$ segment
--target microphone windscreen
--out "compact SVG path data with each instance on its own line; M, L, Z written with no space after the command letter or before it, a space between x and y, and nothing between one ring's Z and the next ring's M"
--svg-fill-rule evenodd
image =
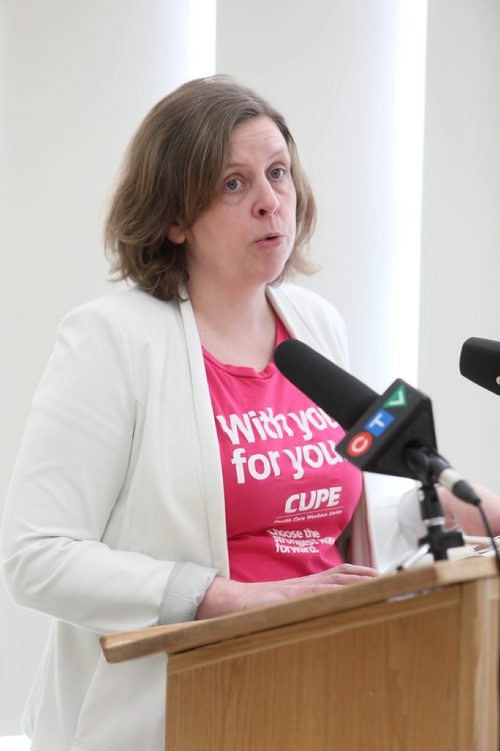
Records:
M307 345L295 339L289 339L282 342L275 350L274 359L277 367L285 377L316 404L337 421L344 430L348 431L372 404L377 397L377 393L353 376Z
M483 338L473 337L465 341L462 347L459 364L461 374L470 380L488 390L500 395L500 342Z

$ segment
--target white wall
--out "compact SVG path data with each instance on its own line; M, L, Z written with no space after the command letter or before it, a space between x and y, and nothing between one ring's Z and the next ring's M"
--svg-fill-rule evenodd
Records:
M65 312L84 301L108 291L107 266L103 256L101 231L104 209L124 148L141 119L155 102L184 80L213 72L214 62L215 5L208 0L84 0L0 0L0 99L2 107L0 129L0 265L0 328L2 359L0 386L2 424L0 450L0 500L4 497L33 391L52 347L56 326ZM18 716L44 641L48 619L14 606L0 588L0 735L18 732Z
M458 363L462 344L470 335L500 340L500 5L497 0L431 0L429 4L428 55L422 235L422 279L420 345L420 384L433 399L438 439L443 454L466 475L500 492L500 402L498 397L459 376Z
M407 190L400 169L398 144L403 143L411 150L417 170L416 180L419 185L423 134L423 92L425 53L425 1L416 10L394 0L337 0L333 2L304 2L300 0L255 0L251 3L218 0L217 71L230 73L263 93L284 112L294 134L306 169L313 183L320 209L318 229L312 246L314 257L321 261L322 273L304 282L334 302L346 318L351 336L353 366L358 374L376 388L385 389L398 374L416 380L416 360L419 250L412 232L410 243L401 243L403 228L398 222L399 206ZM417 127L411 132L402 130L402 93L412 90L412 118ZM405 266L417 283L405 289L404 305L394 316L395 302L401 302L399 278L394 272ZM418 233L420 210L420 192L407 211L407 220ZM408 45L414 50L414 67L407 65L401 50ZM414 21L409 34L403 22L409 13Z

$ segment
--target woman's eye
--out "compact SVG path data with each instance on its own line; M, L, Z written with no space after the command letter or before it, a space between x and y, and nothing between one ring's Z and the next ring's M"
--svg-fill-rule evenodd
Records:
M271 178L274 179L279 179L284 176L285 172L285 169L281 167L275 167L271 169L270 174Z
M232 178L225 182L224 189L225 191L232 192L236 190L241 187L241 182L242 181L237 178Z

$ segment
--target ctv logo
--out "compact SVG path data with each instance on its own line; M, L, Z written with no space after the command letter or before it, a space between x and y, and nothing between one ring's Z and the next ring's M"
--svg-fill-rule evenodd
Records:
M382 434L393 420L396 418L384 409L380 409L364 426L370 433L376 437Z
M380 408L363 426L366 430L355 434L349 441L347 445L347 453L354 458L361 456L367 452L371 447L374 439L383 434L390 424L394 421L395 417L384 408ZM383 407L406 407L407 403L405 389L402 384L384 403Z
M371 434L367 432L361 432L352 437L347 446L347 452L350 456L355 457L361 456L369 450L373 442L373 438Z

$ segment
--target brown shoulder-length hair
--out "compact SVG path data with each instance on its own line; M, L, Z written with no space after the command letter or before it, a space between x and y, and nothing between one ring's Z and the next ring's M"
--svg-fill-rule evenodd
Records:
M217 197L230 137L235 126L240 122L263 115L273 120L285 139L291 156L291 172L297 195L296 212L297 233L294 247L279 281L291 269L307 273L313 270L304 252L314 228L316 210L312 191L300 164L295 143L282 115L255 92L225 76L218 75L185 83L160 101L145 118L128 147L119 182L111 202L105 226L105 247L116 280L129 279L141 289L162 300L182 299L182 291L188 279L185 249L167 239L167 231L175 223L186 230L212 206Z

